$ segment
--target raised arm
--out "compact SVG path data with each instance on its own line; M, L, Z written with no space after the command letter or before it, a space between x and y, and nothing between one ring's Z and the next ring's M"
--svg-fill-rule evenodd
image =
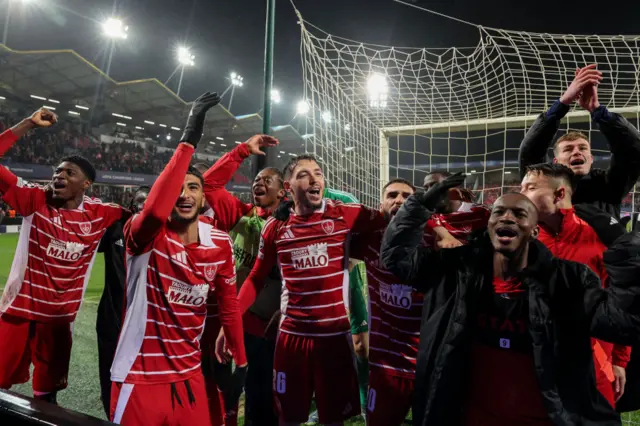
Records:
M169 162L156 181L150 191L142 212L134 217L127 225L125 232L128 250L137 251L144 251L157 235L167 221L178 198L195 149L202 136L205 116L208 110L219 103L220 99L217 93L211 93L207 92L194 101L179 145Z
M461 185L464 181L464 175L456 174L434 185L425 193L420 192L409 197L386 229L382 242L380 254L383 265L396 276L411 283L419 291L427 291L429 282L434 282L436 274L445 267L444 263L443 252L422 245L424 227L438 204L446 195L449 188Z
M595 65L590 65L584 68L576 70L575 78L567 89L559 99L553 103L549 110L539 116L529 129L522 142L519 151L519 166L521 179L526 173L526 168L531 165L545 162L547 152L559 127L560 122L565 115L569 112L571 106L578 98L586 86L596 84L601 80L601 73L595 69Z
M26 217L34 213L38 208L46 203L46 193L42 188L36 187L26 187L23 181L3 166L0 166L0 191L3 195L3 200L12 207L21 215ZM56 115L46 109L42 108L30 116L11 128L0 134L0 156L2 156L14 145L17 140L26 135L28 131L37 128L45 128L54 125L57 121Z
M276 146L279 142L274 138L264 135L257 135L244 142L222 156L203 176L205 181L204 190L207 202L214 211L218 228L228 233L236 225L240 218L249 212L253 206L244 203L229 193L225 187L230 181L244 160L251 155L264 155L261 148L265 147Z

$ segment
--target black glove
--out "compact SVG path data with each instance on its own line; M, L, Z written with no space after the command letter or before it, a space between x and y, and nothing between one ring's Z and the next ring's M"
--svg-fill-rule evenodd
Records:
M192 105L183 134L180 141L189 143L195 147L196 147L202 136L206 114L208 110L220 102L220 96L216 93L206 92L195 100Z
M225 389L223 391L223 396L225 412L229 415L235 414L236 409L241 395L243 391L248 368L247 366L241 367L236 366Z
M466 175L461 172L448 177L441 182L439 182L430 187L426 192L420 192L416 194L416 197L421 204L427 209L431 211L435 211L437 207L447 196L449 189L463 185Z
M290 209L294 207L294 202L291 200L283 200L276 209L273 213L273 217L280 221L285 221L289 218L290 214Z

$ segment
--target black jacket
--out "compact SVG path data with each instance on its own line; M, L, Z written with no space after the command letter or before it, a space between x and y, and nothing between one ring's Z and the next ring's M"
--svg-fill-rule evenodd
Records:
M96 324L98 339L105 342L117 343L123 319L126 281L125 249L123 229L124 221L117 221L107 229L100 242L98 251L104 253L105 271L105 280L103 293L99 303Z
M605 114L592 114L594 121L607 140L612 154L608 170L592 169L589 174L579 179L573 199L574 204L592 204L619 218L622 200L634 186L640 175L640 132L622 116L605 110ZM553 145L555 135L558 130L563 113L548 115L543 113L538 117L529 130L522 141L519 152L519 163L521 178L523 178L527 167L531 165L546 162L548 148Z
M640 330L640 298L637 281L640 260L629 263L629 251L639 258L640 237L625 233L610 250L608 261L617 268L612 270L614 285L604 291L597 276L586 266L573 262L557 259L539 242L531 243L529 266L521 275L528 292L530 329L536 368L545 406L553 422L560 426L620 425L620 418L596 388L590 337L627 345L637 341ZM425 293L416 379L416 388L413 409L414 425L449 426L460 424L461 418L456 418L464 405L466 377L477 302L482 291L493 279L492 263L493 249L486 235L465 246L454 249L436 251L420 246L424 225L431 214L412 195L386 229L381 249L381 259L385 267L398 277L412 283L417 290Z

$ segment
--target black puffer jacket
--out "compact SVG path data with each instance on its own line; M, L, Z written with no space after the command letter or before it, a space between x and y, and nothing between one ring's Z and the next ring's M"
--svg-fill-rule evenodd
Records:
M618 218L620 217L621 202L633 187L640 176L640 132L623 117L605 110L595 110L592 116L594 121L608 142L612 154L608 170L592 169L589 174L579 179L573 199L573 204L591 204ZM553 145L555 135L558 130L563 113L548 116L543 113L535 121L525 136L521 144L519 152L519 163L521 178L524 177L526 167L535 164L546 162L548 148Z
M554 424L561 426L621 425L620 418L596 388L590 336L626 345L636 342L640 331L640 291L637 277L640 270L640 237L625 233L610 249L609 260L614 259L617 269L611 271L613 285L604 291L596 275L584 265L555 258L540 242L533 242L530 248L529 266L522 274L522 281L528 290L530 329L536 369L545 406ZM416 379L416 389L413 410L414 425L437 426L452 426L460 424L469 362L469 356L478 301L483 289L492 283L493 249L487 236L455 249L437 251L421 246L424 225L431 214L412 196L406 202L386 230L381 249L381 261L393 274L412 283L417 290L425 293Z

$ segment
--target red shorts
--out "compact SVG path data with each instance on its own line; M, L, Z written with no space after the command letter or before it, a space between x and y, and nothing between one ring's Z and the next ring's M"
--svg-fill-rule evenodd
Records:
M278 337L275 351L273 383L275 402L281 421L295 423L304 423L308 420L312 397L315 396L320 424L339 423L360 413L359 391L355 361L350 334L327 337L303 337L281 332Z
M151 426L211 426L206 390L203 376L199 373L184 381L172 383L152 384L144 384L112 383L110 417L112 422L116 424L136 426L140 425ZM191 390L191 399L188 392L187 383Z
M0 374L0 388L9 389L12 385L28 382L30 363L34 364L33 381L32 385L34 393L41 394L55 392L66 388L72 342L71 323L43 323L29 320L1 313L0 318Z
M411 407L413 396L415 379L397 377L387 374L377 368L370 370L369 379L369 388L367 400L367 426L397 426L402 425Z

